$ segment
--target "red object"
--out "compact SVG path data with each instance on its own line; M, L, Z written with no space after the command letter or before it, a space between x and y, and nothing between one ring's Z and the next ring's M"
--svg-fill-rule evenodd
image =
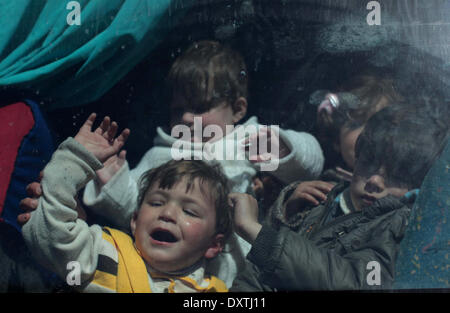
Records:
M29 106L24 103L20 102L0 107L0 215L3 210L6 195L10 182L11 176L15 167L15 163L20 146L24 138L30 131L33 127L35 123L32 112Z

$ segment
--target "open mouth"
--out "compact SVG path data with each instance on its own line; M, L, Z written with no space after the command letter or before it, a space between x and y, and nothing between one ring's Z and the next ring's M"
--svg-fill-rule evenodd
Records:
M178 240L170 231L161 229L158 229L151 233L151 238L155 240L160 242L173 243L178 241Z

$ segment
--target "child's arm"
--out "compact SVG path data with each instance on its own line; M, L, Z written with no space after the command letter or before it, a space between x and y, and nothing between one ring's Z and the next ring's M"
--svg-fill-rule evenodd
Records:
M166 162L166 158L161 159L161 154L158 147L152 147L144 156L135 169L130 170L127 160L120 161L121 157L125 158L125 155L119 155L113 167L117 170L103 186L92 180L86 185L83 196L83 203L90 207L96 213L106 218L111 223L119 228L128 229L131 218L137 207L139 188L137 183L140 177L145 171L158 166ZM122 165L117 166L117 161Z
M233 218L236 231L241 237L251 244L253 244L253 242L256 238L262 226L258 221L258 204L256 199L249 194L241 193L230 193L228 197L230 206L233 207L234 216Z
M136 182L131 176L128 163L125 159L123 152L120 156L115 156L106 162L112 162L107 169L101 169L102 172L98 171L96 179L89 181L86 186L83 193L83 203L88 206L97 214L103 217L110 223L118 228L129 229L129 222L133 213L136 209L137 203L138 188ZM102 182L98 176L102 176Z
M280 290L339 290L387 288L392 284L394 273L394 265L402 230L407 220L407 212L401 211L390 217L386 217L386 227L371 238L367 238L367 242L358 242L359 247L345 253L339 253L330 248L319 247L303 235L295 232L286 227L282 227L278 231L266 224L259 224L257 220L258 205L249 199L246 195L238 196L230 195L234 209L234 216L236 231L253 245L247 257L249 261L245 270L236 278L230 291L247 291L264 290L268 288ZM368 265L370 261L377 261L380 267L380 285L371 286L366 282L369 274Z
M91 179L95 176L95 171L102 167L102 162L111 155L117 153L123 145L130 131L126 130L113 141L118 126L105 118L102 124L95 132L90 131L96 115L91 115L75 138L69 138L61 144L44 170L44 174L42 182L42 195L39 200L38 209L31 214L30 220L22 229L25 240L36 259L44 265L55 272L64 279L69 272L67 268L69 262L74 261L79 262L81 273L81 282L89 279L96 269L98 253L102 247L102 232L100 227L96 225L90 227L83 221L77 218L75 197L78 191Z
M254 242L251 250L247 257L249 261L248 269L236 278L230 291L253 291L261 286L269 286L273 289L282 290L348 290L389 289L394 279L394 267L397 250L400 239L389 229L381 234L378 238L362 244L360 249L346 254L340 255L333 250L317 246L303 236L285 227L277 231L267 225L263 225ZM367 280L373 268L368 266L373 260L379 264L380 285L369 285ZM248 283L256 280L258 284Z

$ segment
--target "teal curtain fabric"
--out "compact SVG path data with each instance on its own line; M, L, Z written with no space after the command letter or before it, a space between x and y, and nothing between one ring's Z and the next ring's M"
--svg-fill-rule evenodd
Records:
M96 100L106 92L151 51L163 38L169 28L167 16L172 12L174 3L170 0L78 0L80 7L80 25L69 25L68 21L73 21L73 7L68 5L72 0L0 0L0 88L7 86L21 89L32 90L36 95L48 97L56 101L49 101L53 106L45 109L59 108L85 104ZM183 1L185 9L191 1Z

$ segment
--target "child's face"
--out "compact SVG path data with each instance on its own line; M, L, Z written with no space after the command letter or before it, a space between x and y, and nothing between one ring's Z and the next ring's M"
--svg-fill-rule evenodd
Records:
M182 180L170 189L161 189L158 182L149 188L138 213L136 213L131 222L131 227L137 247L145 261L152 267L160 271L169 272L189 267L202 258L212 258L220 252L222 235L215 232L216 221L215 202L201 191L198 179L194 183L190 191L186 193L186 181ZM208 187L203 184L203 188Z
M171 106L171 120L170 124L171 128L177 125L187 125L191 130L191 142L207 142L213 138L218 139L217 134L208 137L203 135L203 130L206 126L213 125L217 125L222 130L222 134L225 135L228 133L226 127L228 125L233 125L239 121L238 115L233 111L232 106L225 101L205 112L197 113L192 112L192 110L188 109L186 100L180 96L174 96ZM202 132L197 135L194 131L194 117L200 117L202 122Z
M385 197L388 195L392 195L397 197L401 197L408 192L408 189L403 187L391 186L387 184L383 172L382 168L378 173L374 174L369 177L364 177L354 172L352 180L350 187L350 191L351 199L355 208L358 210L361 210L365 207L371 206L375 200Z
M344 127L340 130L339 150L342 157L344 161L349 168L353 170L355 162L355 147L356 141L363 129L363 126L355 129L351 129Z

